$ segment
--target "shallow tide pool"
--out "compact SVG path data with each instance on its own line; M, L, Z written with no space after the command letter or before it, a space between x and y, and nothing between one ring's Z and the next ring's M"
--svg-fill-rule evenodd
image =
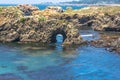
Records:
M78 47L72 48L63 48L62 46L58 45L42 46L39 44L14 44L10 43L8 44L0 44L0 80L120 80L120 55L115 53L112 53L107 51L103 48L96 48L92 46L86 45L85 45Z

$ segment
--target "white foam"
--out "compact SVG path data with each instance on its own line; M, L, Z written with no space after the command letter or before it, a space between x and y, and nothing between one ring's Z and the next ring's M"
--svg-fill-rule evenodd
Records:
M80 35L83 37L90 37L94 35L92 34L88 34L84 35Z

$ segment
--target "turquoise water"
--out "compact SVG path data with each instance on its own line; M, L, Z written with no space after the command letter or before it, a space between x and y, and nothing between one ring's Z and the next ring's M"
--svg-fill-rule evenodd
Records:
M1 42L0 47L0 80L120 80L120 75L119 77L120 71L120 55L113 53L111 53L107 51L103 48L96 48L92 46L86 45L75 47L63 48L62 46L58 45L53 45L45 46L37 43L35 44L20 44L14 43L2 44Z
M46 9L46 7L51 6L53 5L48 5L38 4L34 4L32 5L36 6L41 10L42 10ZM72 7L72 9L80 9L85 7L87 6L68 6L62 5L64 6L61 6L65 11L67 7ZM15 6L19 4L17 4L0 4L0 6Z

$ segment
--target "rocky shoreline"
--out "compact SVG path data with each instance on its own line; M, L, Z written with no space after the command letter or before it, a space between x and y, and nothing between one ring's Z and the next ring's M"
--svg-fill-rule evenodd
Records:
M94 41L90 41L89 44L93 45L91 46L100 47L105 47L106 49L107 50L111 52L116 52L120 54L120 33L116 32L102 32L101 34L101 38L98 40Z
M56 41L55 37L56 37L57 34L62 34L64 38L63 46L64 45L72 45L76 44L79 45L86 42L87 41L84 41L80 35L79 31L83 28L91 29L104 32L108 32L109 35L109 32L107 31L116 32L120 32L120 6L97 6L85 8L78 10L72 10L72 8L68 8L66 11L62 10L62 8L58 7L48 7L47 9L43 10L39 10L38 8L31 5L17 5L19 6L4 7L0 7L0 42L30 42L49 43L55 43ZM109 48L110 51L115 51L119 53L120 53L120 42L119 44L120 39L119 35L109 36L102 34L101 33L101 37L99 40L88 42L92 45L101 47L105 47Z

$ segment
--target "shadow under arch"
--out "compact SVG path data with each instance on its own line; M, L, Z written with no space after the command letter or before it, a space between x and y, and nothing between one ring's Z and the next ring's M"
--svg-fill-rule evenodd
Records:
M60 34L63 36L63 43L66 38L67 38L66 33L64 30L58 29L54 31L53 31L50 38L51 43L56 43L57 41L56 37L59 33Z

